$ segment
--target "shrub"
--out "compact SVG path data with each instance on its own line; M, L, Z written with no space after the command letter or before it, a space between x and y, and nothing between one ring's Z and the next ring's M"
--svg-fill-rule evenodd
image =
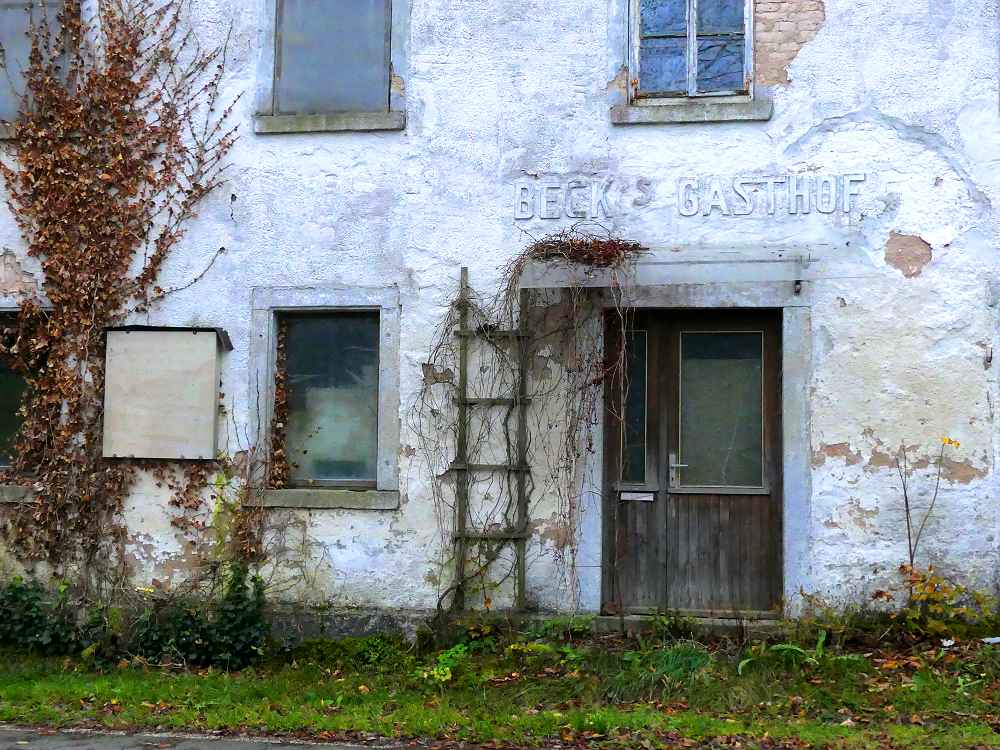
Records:
M20 577L16 577L0 588L0 643L30 652L46 654L63 654L71 651L76 647L77 639L68 603L66 584L61 584L55 593L50 593L37 581L25 581Z
M37 582L25 582L19 577L0 587L0 643L22 650L58 655L80 654L87 663L100 667L134 655L151 661L237 669L247 665L261 654L269 631L265 617L263 585L258 578L250 577L244 566L233 566L226 577L221 596L217 602L175 597L148 600L139 613L115 606L91 608L81 618L72 614L65 584L52 592Z

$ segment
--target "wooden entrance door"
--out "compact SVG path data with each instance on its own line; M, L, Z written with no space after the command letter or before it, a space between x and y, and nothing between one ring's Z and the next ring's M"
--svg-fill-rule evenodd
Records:
M632 312L624 342L618 317L608 323L608 351L623 356L622 375L607 382L603 596L605 612L684 611L694 615L762 614L779 609L782 587L782 532L780 370L780 311L692 311Z

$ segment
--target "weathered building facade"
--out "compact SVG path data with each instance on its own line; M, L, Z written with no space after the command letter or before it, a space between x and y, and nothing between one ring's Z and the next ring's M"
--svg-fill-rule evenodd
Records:
M961 443L943 455L940 494L920 551L924 562L987 590L1000 585L1000 428L995 350L1000 312L1000 74L997 0L568 0L561 2L414 0L315 3L274 0L194 0L189 21L207 44L230 37L226 88L241 128L227 185L212 196L165 271L163 286L183 286L224 249L201 279L132 322L138 325L226 330L233 347L218 354L221 387L215 434L217 452L236 455L271 438L276 415L293 460L285 487L268 494L268 513L286 527L281 596L341 608L432 610L454 576L453 481L442 502L440 468L421 444L429 423L421 406L429 381L457 384L460 373L432 366L435 337L458 294L462 266L479 294L493 295L507 263L534 238L586 221L648 248L630 268L620 305L634 312L624 438L606 417L615 389L605 391L572 474L578 492L571 507L549 495L542 453L527 457L533 475L523 592L527 606L545 610L799 610L804 591L838 603L860 603L893 583L908 551L896 459L904 445L914 468L910 490L927 505L943 435ZM148 479L133 491L126 513L138 583L182 581L203 559L170 524L169 491ZM0 210L1 284L7 309L41 279L6 208ZM610 281L534 265L521 281L537 295ZM512 592L466 591L469 606L506 605ZM573 364L556 353L528 368L535 379ZM545 419L534 419L532 447L545 443ZM288 376L289 393L276 399L277 370ZM618 445L633 457L623 478Z

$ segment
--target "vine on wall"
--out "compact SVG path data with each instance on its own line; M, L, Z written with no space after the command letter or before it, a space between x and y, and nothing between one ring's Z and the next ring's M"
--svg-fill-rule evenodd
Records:
M134 480L138 464L102 458L102 413L104 378L105 330L171 293L157 284L161 270L205 198L223 182L226 159L237 133L225 123L233 105L219 102L226 49L202 49L182 20L183 0L99 0L93 18L82 18L80 0L68 0L56 19L44 16L31 28L32 47L14 139L0 159L0 175L8 194L8 204L27 243L28 254L39 259L44 277L40 296L23 301L16 328L0 342L3 353L28 383L9 481L31 485L36 499L11 516L5 530L20 555L62 566L75 563L84 571L122 551L126 533L121 520L122 504ZM208 480L205 466L186 467L174 502L188 515L200 494L190 489ZM164 481L173 468L159 470Z
M583 473L594 450L593 433L608 378L620 378L625 389L623 351L604 351L604 311L610 308L615 327L627 328L627 271L644 248L601 227L580 225L536 239L503 268L497 293L490 298L473 294L468 313L470 327L480 332L468 369L468 390L470 398L502 398L516 391L519 368L517 346L527 347L528 460L531 471L527 481L530 520L546 520L550 551L564 576L562 584L576 600L578 584L575 576L577 531L589 480ZM455 526L455 482L451 467L456 455L458 425L459 301L455 301L435 335L417 408L412 412L411 424L433 478L432 489L444 549L452 550L452 530ZM438 611L444 613L454 607L456 589L475 594L487 609L506 596L515 572L514 550L508 542L485 538L467 544L462 577L444 581L439 588ZM470 530L484 535L511 527L516 516L516 481L511 473L493 472L470 475ZM467 429L470 463L516 464L515 405L476 412ZM546 263L569 270L599 269L608 274L608 288L589 288L580 283L557 290L530 290L528 320L519 320L519 298L522 276L530 263ZM515 345L501 332L519 328L526 337ZM539 519L539 512L547 502L555 506L552 519ZM446 569L458 569L448 560Z

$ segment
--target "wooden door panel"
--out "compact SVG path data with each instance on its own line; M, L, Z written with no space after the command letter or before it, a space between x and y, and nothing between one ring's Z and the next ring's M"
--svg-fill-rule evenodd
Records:
M767 490L742 493L735 488L717 494L671 486L668 493L668 522L674 521L679 532L676 536L667 530L672 542L668 549L666 607L699 612L765 611L774 609L779 603L782 585L780 554L782 540L780 442L780 317L776 311L714 311L702 313L674 315L670 321L665 367L677 375L670 380L666 402L675 406L662 415L668 424L666 441L672 454L679 456L679 411L681 407L680 367L681 337L683 333L762 332L761 409L763 463Z
M663 608L663 583L667 564L666 541L663 533L664 523L663 512L666 504L658 501L652 502L627 501L618 503L619 531L617 542L618 555L616 577L618 600L625 611L655 611Z
M768 496L698 495L671 495L668 506L667 584L666 603L669 609L725 613L741 611L764 611L773 609L780 601L780 571L775 571L774 527L780 528L780 520L775 517L774 506Z

